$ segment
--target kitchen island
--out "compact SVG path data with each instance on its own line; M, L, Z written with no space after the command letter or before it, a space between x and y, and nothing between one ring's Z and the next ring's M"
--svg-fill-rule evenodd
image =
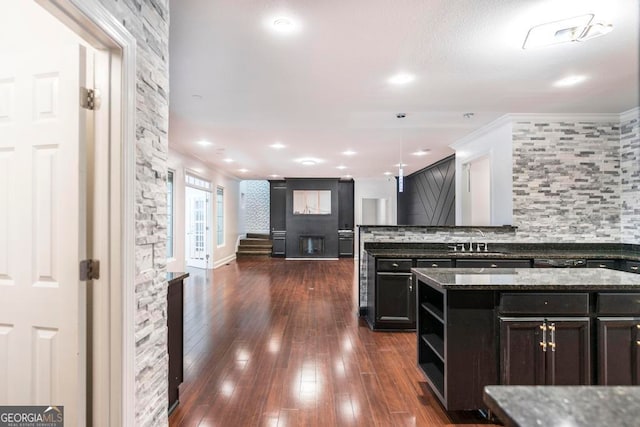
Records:
M571 426L576 427L608 426L625 427L636 427L640 418L640 388L619 386L611 387L587 386L578 387L560 386L490 386L485 389L485 401L491 410L502 422L507 427Z
M414 268L412 272L416 286L418 362L431 388L447 410L487 409L482 397L486 385L639 385L640 359L638 355L640 335L640 275L599 268L576 269Z

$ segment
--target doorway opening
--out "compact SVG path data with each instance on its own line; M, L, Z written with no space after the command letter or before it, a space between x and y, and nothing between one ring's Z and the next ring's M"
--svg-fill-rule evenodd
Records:
M185 242L186 266L207 269L212 268L211 249L211 210L211 192L203 189L187 186L185 190L185 232L186 240Z

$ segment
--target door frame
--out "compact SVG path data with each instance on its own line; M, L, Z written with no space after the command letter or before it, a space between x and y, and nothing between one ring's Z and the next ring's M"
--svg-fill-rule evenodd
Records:
M94 317L94 351L106 352L109 357L99 359L92 367L94 375L91 392L109 400L108 404L92 408L94 425L135 425L136 392L135 379L136 372L135 359L135 215L135 145L136 49L137 43L135 37L97 0L34 0L93 46L110 54L110 69L109 138L111 161L108 167L108 177L111 189L108 202L110 235L108 246L109 259L102 269L110 279L109 291L100 303L108 305L109 309Z

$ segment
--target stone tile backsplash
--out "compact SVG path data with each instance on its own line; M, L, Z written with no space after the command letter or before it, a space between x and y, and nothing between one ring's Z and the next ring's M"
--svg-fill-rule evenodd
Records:
M636 244L640 244L640 117L640 110L635 118L621 122L620 129L621 173L621 195L622 199L621 208L621 237L622 243Z
M519 227L515 237L519 241L542 242L570 242L578 240L585 242L620 242L621 191L620 162L620 126L618 122L603 123L591 122L551 122L517 121L513 125L513 224Z

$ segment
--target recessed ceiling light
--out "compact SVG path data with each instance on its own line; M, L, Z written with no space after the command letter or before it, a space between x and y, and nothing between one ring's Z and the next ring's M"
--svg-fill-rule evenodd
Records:
M244 168L240 168L242 169L238 169L239 172L244 173L249 172L249 170Z
M398 74L391 76L388 80L389 83L395 85L404 85L409 83L415 80L415 76L413 74L405 73L398 73Z
M204 147L207 147L213 145L213 142L206 140L202 139L204 140L201 140L197 141L198 144Z
M231 163L235 161L234 160L230 158L226 158L222 160L227 163Z
M342 153L342 154L348 156L352 156L358 153L354 152L356 151L351 150L347 150L343 152Z
M417 156L421 156L428 155L430 151L431 150L426 149L422 149L412 153L412 155Z
M274 18L271 22L271 28L274 32L282 34L289 34L297 32L300 28L300 24L293 19L289 17L283 16Z
M280 176L277 174L272 174L268 176L271 176L269 177L276 178Z
M340 165L336 167L337 169L342 170L347 169L347 166L341 165Z
M352 178L352 175L348 174L343 176L345 178Z
M557 81L552 84L556 87L566 87L575 85L583 82L586 80L586 76L582 75L574 75L563 78Z
M396 164L393 166L398 167L405 167L409 165L403 163L401 164Z
M585 41L608 34L613 30L613 24L607 24L600 22L593 24L586 28L583 34L576 40L581 42Z
M295 161L301 164L306 166L310 166L325 162L323 160L316 158L306 157L304 158L295 159Z
M556 44L570 42L578 40L583 34L594 17L592 13L571 18L542 24L532 27L527 34L523 45L523 49L528 49L548 46Z
M385 173L384 171L384 175L388 176L392 175L392 172L390 172L386 171Z
M278 149L282 149L286 147L285 145L279 142L277 142L275 143L270 145L271 148Z

